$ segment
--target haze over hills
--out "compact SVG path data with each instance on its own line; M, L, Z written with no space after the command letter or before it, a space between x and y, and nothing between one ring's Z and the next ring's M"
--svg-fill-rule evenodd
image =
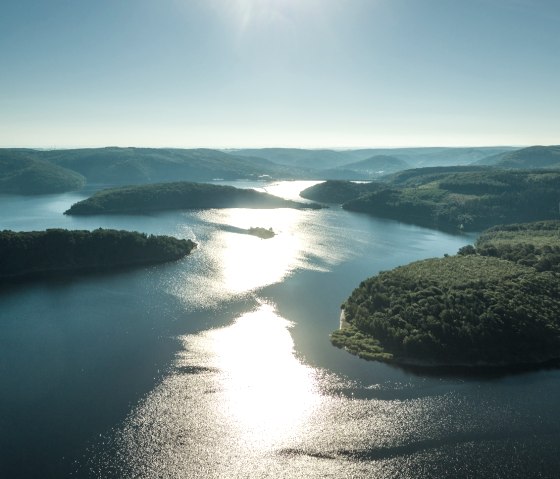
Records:
M352 158L348 156L347 152L327 149L311 149L289 148L263 148L261 149L239 149L225 150L227 153L249 157L263 158L278 164L318 169L327 169L340 167L352 161Z
M496 147L426 147L351 149L339 150L319 149L315 150L292 148L270 148L225 150L240 155L264 158L274 162L282 164L303 166L312 168L327 169L339 167L349 167L349 164L368 159L374 156L384 155L398 158L407 162L411 167L430 166L441 166L467 164L480 160L489 156L508 152L516 149L515 147L503 146Z
M290 169L261 158L244 157L210 149L186 149L124 148L109 147L103 148L42 152L41 157L55 164L75 170L82 174L92 183L124 184L175 181L179 179L203 181L208 181L218 178L223 179L258 178L265 175L277 178L291 178L294 174L305 175L302 171Z
M85 183L85 178L78 173L36 158L34 150L25 150L0 150L0 193L19 194L25 195L32 194L39 194L58 193L82 188Z
M411 148L344 150L281 148L247 149L233 150L114 147L61 150L0 149L0 192L21 194L39 194L80 189L86 182L91 185L109 185L113 186L174 181L201 181L247 179L312 179L369 180L411 168L434 166L466 165L480 163L491 164L499 167L534 168L560 166L560 146L543 147L537 146L516 150L511 147L433 148Z
M408 162L398 157L389 155L374 155L372 157L362 160L344 165L345 170L346 169L363 172L372 175L379 175L411 168Z
M515 147L505 146L498 146L494 147L431 147L409 148L364 149L362 150L350 150L349 153L357 159L361 159L376 155L388 155L395 156L408 162L411 167L448 166L469 164L491 155L499 154L511 151L516 149Z
M560 167L560 145L553 146L534 146L513 151L493 155L478 161L474 164L485 165L507 168L556 168Z

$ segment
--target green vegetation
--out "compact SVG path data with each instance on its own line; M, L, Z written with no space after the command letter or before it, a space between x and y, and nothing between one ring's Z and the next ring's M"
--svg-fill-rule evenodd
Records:
M299 203L250 189L240 189L228 186L199 183L181 182L175 182L115 188L103 190L84 200L74 204L64 214L75 215L114 214L142 214L156 211L184 209L235 208L319 208L319 205Z
M553 271L560 274L560 221L546 221L526 224L517 224L494 227L484 232L476 242L476 248L472 248L469 253L475 253L480 255L497 257L535 268L538 271Z
M300 197L324 203L330 203L341 204L360 196L367 194L371 192L378 191L386 188L384 184L375 182L361 183L357 183L348 181L336 180L329 180L315 185L304 190L300 193Z
M343 305L343 313L349 326L334 332L331 338L334 345L345 348L363 358L408 364L443 365L500 366L538 363L560 358L560 277L558 273L560 265L559 242L560 222L543 222L529 225L514 225L491 229L483 234L475 247L463 247L457 256L420 261L385 272L362 282Z
M560 187L560 172L553 170L501 170L484 167L461 166L446 168L442 167L408 170L391 175L383 188L375 186L374 191L365 194L363 186L348 182L328 182L304 191L301 196L324 200L343 201L343 209L446 230L478 231L499 224L555 219L559 217Z
M88 182L116 185L139 184L182 180L195 181L208 181L218 178L227 180L268 177L281 178L293 178L299 174L304 175L299 170L275 164L263 158L251 158L210 149L130 148L103 148L68 150L43 152L42 157L55 164L77 171L87 178Z
M378 176L382 174L392 173L396 171L404 170L411 167L404 159L389 155L375 155L371 157L360 161L347 164L344 165L344 168L367 173L371 176Z
M352 163L366 160L375 156L390 156L406 162L412 167L429 166L458 165L469 164L490 156L512 151L513 147L478 147L458 148L436 147L422 147L420 148L382 148L343 150L316 150L283 148L244 149L234 150L230 152L247 157L255 157L267 159L275 163L310 168L318 170L341 168L347 168Z
M476 164L491 165L503 168L560 168L560 145L554 146L534 146L513 151L498 154L490 156L478 161Z
M317 177L326 180L370 180L379 178L385 175L411 167L407 162L397 157L388 155L375 155L369 158L346 164L342 166L318 171Z
M247 233L250 235L256 236L262 239L269 239L275 236L275 233L272 228L266 229L267 228L257 227L252 227L247 230Z
M85 182L84 177L77 173L33 157L32 151L28 150L0 150L0 193L28 195L58 193L81 189Z
M45 231L24 232L0 231L0 280L36 277L71 272L102 270L129 266L164 262L176 260L190 253L196 245L190 240L182 240L167 236L149 236L136 232L98 229L93 231L72 231L61 229L49 229Z
M60 150L0 149L0 157L9 163L18 163L23 158L34 164L29 172L29 166L18 166L26 170L25 175L12 177L11 167L0 162L0 191L28 194L38 194L72 190L80 188L86 180L89 184L116 185L142 184L183 180L190 181L210 181L218 178L226 180L245 179L335 179L366 180L400 169L410 166L446 165L471 163L489 156L510 152L512 148L416 148L348 150L340 151L272 148L222 151L207 149L137 148L105 147L99 148ZM5 186L1 183L6 175Z
M89 184L117 185L138 184L183 180L196 181L210 181L217 178L228 180L242 179L281 178L291 179L312 177L306 168L296 168L276 164L263 158L249 157L210 149L130 148L107 147L101 148L62 150L0 149L0 158L18 164L23 156L29 161L39 162L43 169L49 168L53 171L70 173L83 184L85 178ZM6 174L4 164L0 163L0 178ZM28 179L22 178L22 184L27 185ZM27 187L32 191L33 183Z

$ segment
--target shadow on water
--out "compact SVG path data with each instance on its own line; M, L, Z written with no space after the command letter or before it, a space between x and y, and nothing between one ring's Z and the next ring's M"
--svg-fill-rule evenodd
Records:
M524 440L532 436L531 431L520 431L516 432L508 431L504 433L464 433L438 438L422 440L396 446L352 450L346 449L339 449L329 452L295 448L286 448L278 451L278 455L291 457L296 456L307 456L320 459L335 460L343 459L362 462L386 460L404 456L410 456L427 451L452 447L473 442L478 443L496 441ZM550 436L552 440L559 434L552 427L549 431L540 433L544 436Z
M165 262L151 262L135 264L113 266L109 268L105 267L93 267L81 268L70 270L48 271L34 273L26 276L11 278L0 278L0 295L5 294L10 294L33 285L42 286L55 289L58 288L63 288L83 280L97 280L102 281L119 277L126 278L126 274L131 274L148 270L155 267L161 268L170 267L180 262L187 260L194 253L190 253L184 257L177 260Z
M458 379L480 381L491 381L511 376L515 376L527 374L544 370L548 371L552 370L556 370L560 368L560 359L553 359L540 363L522 364L503 366L424 366L391 364L390 367L408 372L418 376L437 378Z

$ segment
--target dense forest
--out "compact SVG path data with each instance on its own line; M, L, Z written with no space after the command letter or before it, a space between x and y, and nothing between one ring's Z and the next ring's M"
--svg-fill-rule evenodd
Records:
M58 193L81 189L85 183L85 178L78 173L52 164L46 161L34 158L29 150L9 150L9 152L0 149L0 193L25 195Z
M301 203L284 199L251 189L241 189L230 186L185 182L174 182L116 188L103 190L86 199L72 205L64 214L72 215L115 214L142 214L155 211L185 209L232 208L320 208L319 204Z
M560 273L560 221L545 221L526 224L517 224L496 226L485 231L478 239L474 247L461 249L460 254L471 254L475 253L480 255L497 257L518 263L522 265L534 267L538 271L552 271Z
M371 192L364 193L365 185L348 182L327 182L304 191L301 196L322 201L343 199L343 209L430 227L451 230L478 231L497 224L555 219L559 217L560 189L560 172L556 170L502 170L483 167L465 167L425 168L397 173L389 178L382 189L376 183ZM348 200L353 191L355 196Z
M362 282L343 305L343 313L349 326L332 333L332 343L364 358L402 363L461 365L505 365L537 363L560 358L560 277L557 273L560 263L558 252L558 237L560 222L542 222L529 225L514 225L497 228L485 232L475 247L463 247L456 256L420 261L379 274Z
M196 245L190 240L182 240L167 236L150 236L136 232L101 229L92 231L55 229L49 229L45 231L22 232L4 231L0 232L0 280L49 276L60 273L103 270L128 266L164 262L176 260L190 253Z

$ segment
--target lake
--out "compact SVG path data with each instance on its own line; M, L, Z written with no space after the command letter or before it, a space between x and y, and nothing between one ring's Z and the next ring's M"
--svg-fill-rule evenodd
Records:
M339 326L340 305L363 279L383 270L423 258L453 254L477 235L454 235L344 211L338 207L320 210L257 210L235 209L161 213L144 216L67 217L61 213L86 193L72 193L37 197L1 196L0 229L35 230L57 227L73 229L117 228L194 239L199 248L178 262L123 271L5 286L0 289L0 477L244 478L323 478L327 477L428 478L454 477L555 478L560 475L560 373L557 369L481 376L412 371L360 359L330 345L328 334ZM235 186L255 188L292 199L313 182L252 183L232 182ZM238 233L238 228L272 227L277 236L266 240Z

